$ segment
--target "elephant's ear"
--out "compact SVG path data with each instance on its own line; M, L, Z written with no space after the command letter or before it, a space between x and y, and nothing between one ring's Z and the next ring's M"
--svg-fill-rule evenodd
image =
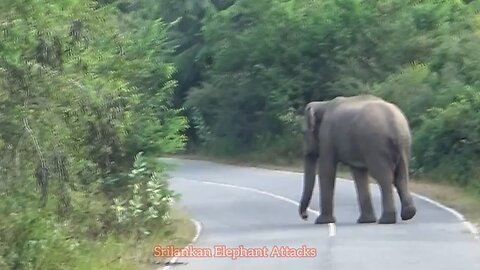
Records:
M313 108L311 103L309 103L305 108L304 114L305 116L305 124L304 131L313 132L315 131L315 128L317 124L317 121L315 109Z
M314 131L317 123L317 120L315 111L310 105L309 110L309 129L312 133Z

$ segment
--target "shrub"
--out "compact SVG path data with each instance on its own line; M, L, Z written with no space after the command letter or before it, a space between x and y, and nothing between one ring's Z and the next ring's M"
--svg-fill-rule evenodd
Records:
M164 173L149 160L144 157L142 151L136 155L132 170L127 176L129 191L113 199L114 203L111 207L114 212L115 218L114 227L119 231L134 231L139 238L143 236L151 233L150 229L160 226L169 220L169 210L174 200L178 195L169 189Z
M456 100L444 108L432 108L429 112L423 119L424 123L415 133L413 145L413 153L416 158L416 163L419 168L424 171L432 171L443 178L450 178L460 185L467 186L474 186L478 187L478 180L474 176L478 173L477 165L480 160L480 120L477 115L480 111L480 93L475 89L472 89L466 94L458 96Z

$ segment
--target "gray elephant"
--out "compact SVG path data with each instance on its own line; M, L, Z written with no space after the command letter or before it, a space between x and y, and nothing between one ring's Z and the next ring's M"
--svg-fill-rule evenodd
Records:
M320 195L320 215L314 223L318 224L335 223L336 219L333 210L333 201L337 164L341 163L349 167L355 182L360 213L357 223L373 223L377 222L372 204L368 179L370 174L379 184L381 191L383 212L377 223L384 224L396 223L396 212L393 194L393 185L397 189L401 202L401 220L410 220L416 215L416 208L408 188L409 176L409 161L411 146L411 135L408 121L399 108L393 104L371 95L361 95L349 97L338 97L328 101L307 103L304 112L304 186L299 209L299 213L302 219L307 219L308 215L306 211L311 199L316 176L316 168L318 168Z

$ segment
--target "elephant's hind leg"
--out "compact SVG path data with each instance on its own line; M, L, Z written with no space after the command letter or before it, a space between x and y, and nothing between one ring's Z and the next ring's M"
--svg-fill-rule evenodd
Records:
M394 175L392 167L385 160L381 160L374 163L369 166L369 172L373 178L375 178L380 186L382 199L382 214L378 222L380 224L391 224L396 223L396 212L394 200L393 195L393 185Z
M412 197L408 189L409 176L408 173L408 166L402 159L396 169L394 184L396 188L401 201L401 216L402 220L410 220L415 216L416 212L416 208L413 201Z
M372 204L369 186L368 170L364 169L355 168L351 167L350 169L356 186L357 194L357 198L359 206L360 214L359 218L357 219L357 223L374 223L377 221L373 206Z

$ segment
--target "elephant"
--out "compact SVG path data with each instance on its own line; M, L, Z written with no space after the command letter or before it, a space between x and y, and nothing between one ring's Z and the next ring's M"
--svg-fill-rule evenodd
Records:
M360 213L356 223L377 223L376 217L372 204L369 186L369 176L373 177L380 187L382 202L382 214L377 224L393 224L397 222L393 191L394 185L401 200L401 220L411 220L417 212L408 186L409 182L409 163L411 148L411 133L408 121L404 114L396 105L376 96L367 94L353 96L341 96L325 101L311 101L304 108L303 139L304 170L303 179L303 191L299 207L299 214L302 219L307 220L308 216L306 211L311 199L316 177L316 169L318 173L320 194L320 214L315 221L315 224L337 223L333 210L334 189L338 164L343 164L349 168L354 180Z

